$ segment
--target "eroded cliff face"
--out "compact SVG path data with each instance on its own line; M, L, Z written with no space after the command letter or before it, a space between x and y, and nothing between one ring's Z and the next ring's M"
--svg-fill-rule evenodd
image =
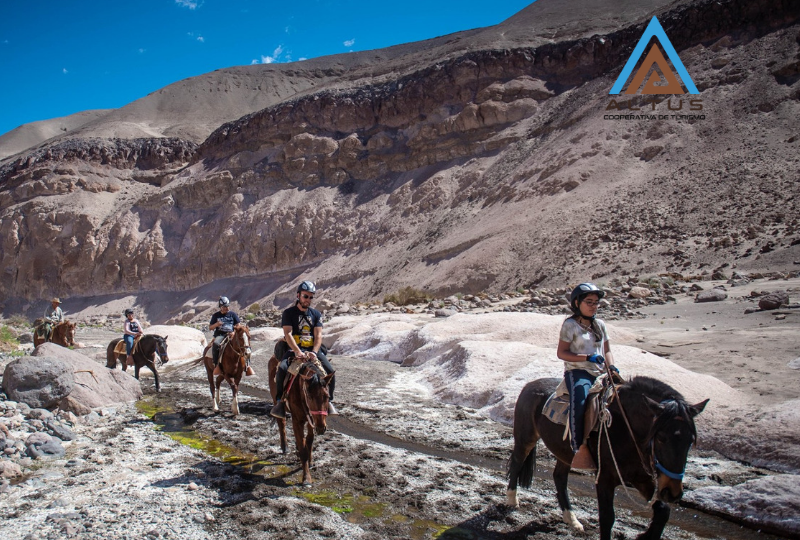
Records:
M508 50L472 51L384 82L323 91L287 101L220 127L201 146L179 139L98 140L66 141L19 158L0 169L0 294L6 297L81 296L148 290L188 290L225 277L299 273L317 280L334 296L365 300L408 285L440 292L509 288L532 283L557 283L629 273L698 272L728 263L744 268L785 267L798 258L797 119L800 115L800 27L796 2L690 2L658 16L700 91L705 120L604 121L611 85L645 27L635 23L611 34ZM679 103L687 114L689 95L652 105L665 115Z

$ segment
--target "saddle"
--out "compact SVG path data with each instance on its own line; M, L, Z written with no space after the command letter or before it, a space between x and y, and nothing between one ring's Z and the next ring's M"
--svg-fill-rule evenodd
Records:
M554 393L550 395L543 407L542 415L554 423L566 426L563 437L566 441L570 436L569 422L569 411L570 407L569 394L565 381L563 379ZM600 410L600 398L605 399L605 393L611 390L605 383L606 375L599 375L590 389L586 401L584 417L584 437L588 438L589 434L598 429Z
M219 357L217 358L222 358L225 350L229 344L230 340L226 335L221 342L219 348ZM212 342L206 347L204 357L209 358L213 360L213 339Z
M125 355L127 350L126 345L124 340L120 340L115 347L114 354L121 355ZM132 354L138 350L138 345L140 340L142 336L137 336L134 340L134 344L132 348L131 353Z

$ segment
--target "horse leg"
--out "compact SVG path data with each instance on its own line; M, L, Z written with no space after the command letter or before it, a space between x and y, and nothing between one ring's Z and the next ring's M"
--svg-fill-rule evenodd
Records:
M303 472L302 477L302 484L306 486L311 486L311 478L309 464L310 454L307 450L308 446L308 439L305 432L306 424L306 419L300 413L292 415L293 430L295 435L297 452L300 460Z
M156 392L161 392L160 385L159 376L157 370L153 361L147 361L145 365L150 369L154 376L155 386Z
M279 433L280 437L280 442L281 450L282 454L286 455L288 450L287 448L286 427L286 423L285 419L276 418Z
M599 514L600 540L611 540L611 532L615 521L614 500L614 493L615 485L601 481L596 487Z
M670 508L668 504L657 499L652 506L653 513L653 517L647 530L636 538L639 540L659 540L661 537L666 524L670 515Z
M563 521L577 532L583 532L584 528L575 516L571 508L571 503L569 498L568 485L568 479L571 466L558 459L553 471L553 477L556 489L558 502L562 512L562 517Z
M215 392L214 396L215 406L215 410L218 410L219 405L221 402L221 391L220 389L223 378L221 375L217 376L215 384Z
M522 437L515 437L515 445L510 458L507 476L509 480L507 488L507 504L512 507L518 508L519 504L517 496L517 488L518 484L525 488L530 488L535 469L536 455L536 445L538 438L533 433L533 441L526 440Z
M232 400L232 407L231 405L232 414L235 416L239 414L238 397L238 385L234 380L230 382L233 397Z
M305 450L306 458L304 461L304 475L307 479L303 484L312 485L312 481L310 472L310 468L313 464L313 456L312 454L314 438L314 427L310 424L306 424L307 431L305 441Z

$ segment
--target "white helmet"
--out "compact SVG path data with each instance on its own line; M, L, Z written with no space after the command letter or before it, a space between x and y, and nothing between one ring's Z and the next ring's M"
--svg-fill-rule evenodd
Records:
M225 296L221 296L219 299L218 303L219 307L226 307L230 306L230 300Z
M310 281L303 281L298 287L297 289L297 293L304 291L311 293L315 293L316 292L316 288L314 283Z

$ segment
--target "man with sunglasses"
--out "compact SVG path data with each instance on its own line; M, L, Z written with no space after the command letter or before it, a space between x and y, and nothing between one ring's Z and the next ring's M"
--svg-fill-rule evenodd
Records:
M277 392L276 403L270 412L272 416L279 418L285 418L285 403L282 397L287 370L290 362L295 359L302 361L312 361L318 359L327 373L332 374L336 372L322 349L322 337L323 317L321 313L310 306L316 292L315 284L310 281L304 281L297 287L297 300L293 306L283 311L281 325L284 332L284 338L289 347L279 365L276 377ZM334 394L335 380L335 374L328 386L330 401L328 415L338 414L332 403Z

